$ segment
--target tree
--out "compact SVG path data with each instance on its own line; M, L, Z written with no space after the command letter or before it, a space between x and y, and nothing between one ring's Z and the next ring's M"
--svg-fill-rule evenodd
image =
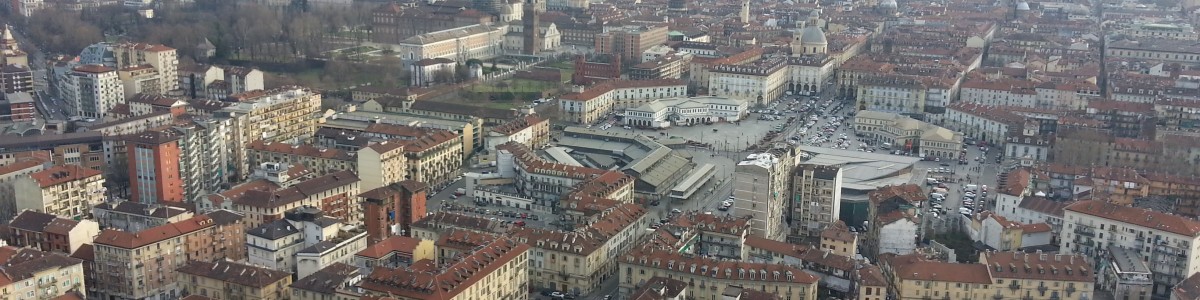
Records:
M440 69L433 72L433 81L439 83L449 83L453 82L455 76L453 71L446 69Z

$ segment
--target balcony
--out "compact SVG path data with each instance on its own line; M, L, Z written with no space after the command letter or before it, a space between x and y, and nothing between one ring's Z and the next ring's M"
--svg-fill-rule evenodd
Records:
M1039 292L1044 293L1046 292L1048 288L1047 287L1043 285L1044 286L1039 286L1037 289Z
M1009 284L1008 288L1015 291L1015 290L1019 290L1021 287L1021 285L1015 281L1013 281Z
M1003 295L996 293L998 294L993 295L992 299L993 298L995 300L1003 300L1004 296L1001 296Z
M1075 292L1076 292L1076 289L1073 287L1075 286L1068 286L1065 290L1065 291L1067 294L1067 296L1069 296Z
M41 288L51 287L55 285L56 282L57 284L57 279L51 279L47 280L39 280L37 284L38 287Z
M1086 227L1079 225L1077 225L1076 230L1075 228L1074 233L1078 235L1090 237L1094 237L1096 236L1094 231L1095 230L1090 227Z
M1033 300L1033 297L1029 295L1028 295L1021 297L1021 300Z

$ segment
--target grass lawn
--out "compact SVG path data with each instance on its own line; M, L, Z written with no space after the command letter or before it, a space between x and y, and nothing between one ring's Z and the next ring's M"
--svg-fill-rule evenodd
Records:
M473 92L484 93L507 92L520 93L535 92L539 92L555 88L557 84L524 79L511 79L502 81L508 86L504 87L499 87L494 83L473 85L468 89Z

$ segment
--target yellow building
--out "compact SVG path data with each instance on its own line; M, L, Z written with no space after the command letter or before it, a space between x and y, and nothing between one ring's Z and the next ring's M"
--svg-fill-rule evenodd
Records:
M82 294L86 293L84 268L82 260L57 253L40 251L32 248L19 248L8 246L0 247L0 299L8 300L41 299L59 299L55 297L73 293Z
M510 233L517 241L531 246L532 260L530 270L530 282L533 287L558 290L578 294L587 294L601 287L601 282L617 275L615 256L636 246L645 234L649 223L645 209L638 204L625 203L606 211L587 227L572 231L546 230L523 227Z
M1042 300L1054 299L1071 300L1093 299L1094 295L1094 279L1089 258L1077 255L1013 252L981 252L979 263L951 263L926 260L916 255L893 256L884 261L885 276L890 277L893 289L889 291L899 299L989 299L1002 300L1009 299Z
M59 165L18 177L12 182L15 199L6 199L6 201L16 201L10 206L15 208L14 213L27 209L59 216L65 218L78 218L87 216L91 211L92 207L103 202L105 195L105 180L100 171L76 165Z
M116 68L120 69L140 65L148 65L154 68L158 74L158 78L157 82L160 86L153 89L157 91L164 92L175 90L179 88L178 71L178 61L176 49L160 44L132 43L121 43L112 45L113 56L116 60Z
M888 283L879 267L868 264L855 271L858 282L856 294L858 295L858 300L887 300Z
M781 299L817 299L818 278L800 269L780 264L750 263L733 260L719 260L684 254L672 250L638 249L620 258L618 271L620 277L619 286L621 294L627 295L637 290L653 277L665 277L689 283L690 295L696 299L724 299L722 295L728 287L739 287L756 290L776 295Z
M291 292L288 287L292 282L291 273L221 260L214 262L192 261L178 269L178 278L182 295L195 294L216 299L275 300L291 299Z
M447 263L445 267L424 264L408 268L375 268L371 274L362 280L359 286L367 295L386 296L399 300L456 300L479 299L526 299L529 295L528 276L530 253L528 245L504 238L500 238L457 260Z
M841 221L837 221L832 224L821 231L820 249L828 249L833 254L848 257L854 257L857 252L858 238L858 234L850 231L847 225Z

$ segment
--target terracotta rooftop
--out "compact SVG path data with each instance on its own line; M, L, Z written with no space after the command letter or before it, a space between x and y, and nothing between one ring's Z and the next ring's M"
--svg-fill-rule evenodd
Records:
M187 274L217 280L242 286L248 286L254 288L262 288L278 282L282 280L289 279L291 274L287 272L270 269L223 260L212 262L198 261L194 260L176 270L182 274Z
M1025 279L1037 280L1092 282L1094 278L1091 273L1092 269L1089 257L1077 255L1041 253L1040 251L1036 253L1016 252L987 252L981 253L980 263L985 263L988 270L993 278Z
M529 246L521 243L516 243L507 238L499 239L467 256L460 259L448 267L434 272L415 272L404 268L397 269L377 268L358 285L362 288L371 291L415 299L452 299L480 280L529 250Z
M244 196L233 199L235 204L261 208L274 208L297 202L310 197L358 183L359 177L350 170L343 170L304 181L290 187L273 191L253 190L246 191Z
M137 232L130 232L108 229L101 231L94 241L98 245L102 245L126 249L131 249L138 248L172 238L174 238L210 227L215 224L212 218L204 215L200 215L189 219L167 224L161 225Z
M1074 203L1066 207L1065 210L1143 227L1151 229L1160 230L1191 237L1200 236L1200 222L1180 216L1138 208L1121 206L1097 200L1087 200Z
M420 244L421 240L409 237L401 236L392 236L369 246L355 255L377 259L383 258L392 253L407 253L410 257L412 254L414 249Z
M294 145L280 142L265 142L261 140L256 140L245 146L249 150L259 151L291 155L320 158L333 160L354 161L354 157L344 150L319 147L307 144Z
M83 167L79 165L69 164L71 165L59 165L48 168L44 170L32 173L29 176L40 185L40 187L45 188L65 183L80 180L84 180L94 176L102 176L101 171Z
M931 261L925 260L912 255L902 255L893 258L890 263L896 277L902 280L910 280L982 284L993 284L992 279L986 266L982 264L964 263L966 264Z
M676 251L666 251L650 249L637 249L624 256L620 263L652 268L674 273L684 273L697 274L718 279L733 279L746 281L750 284L755 281L778 282L787 282L799 284L815 284L819 281L817 277L797 268L778 264L756 263L728 260L719 260L692 255L683 254Z

